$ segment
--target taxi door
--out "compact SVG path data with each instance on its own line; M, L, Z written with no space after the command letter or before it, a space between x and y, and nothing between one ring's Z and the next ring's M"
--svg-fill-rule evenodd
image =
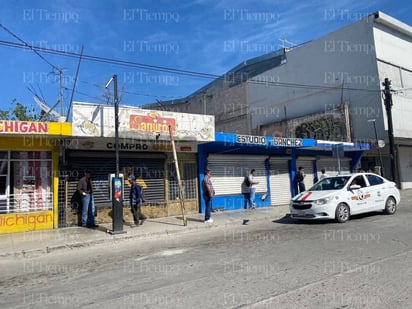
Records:
M348 193L350 201L351 207L351 214L360 214L358 213L368 212L373 205L371 202L371 189L364 177L364 175L359 175L352 180L352 184L348 187ZM353 184L361 187L353 188L351 189L350 187Z
M367 174L366 177L368 181L371 194L370 210L372 211L381 210L385 208L385 199L388 194L388 189L387 191L388 186L384 183L383 179L375 175L371 174Z

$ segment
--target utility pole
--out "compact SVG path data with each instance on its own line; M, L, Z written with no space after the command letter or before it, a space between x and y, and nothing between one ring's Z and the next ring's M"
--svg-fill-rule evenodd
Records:
M380 166L380 175L384 177L384 170L383 165L381 152L380 147L381 147L379 142L377 133L376 124L376 119L369 119L368 122L373 122L374 131L375 137L375 142L378 153Z
M174 139L174 134L173 129L170 124L169 127L169 133L170 139L172 146L174 160L177 178L177 180L179 188L179 198L181 207L183 223L184 226L187 226L187 220L185 211L184 198L184 188L182 184L180 176L178 160L176 150Z
M123 179L119 175L119 114L118 84L118 79L115 73L105 85L106 90L113 81L114 87L114 94L115 132L115 165L116 163L115 172L115 176L112 180L112 231L109 232L112 234L117 234L126 233L123 229L123 185L124 187Z
M388 123L388 131L390 151L390 160L391 176L391 180L397 183L398 183L397 179L396 166L395 162L396 158L394 147L393 125L392 118L392 113L391 111L393 103L392 101L391 84L391 80L390 82L388 78L385 78L384 82L382 84L384 87L383 94L384 92L384 102L387 115Z

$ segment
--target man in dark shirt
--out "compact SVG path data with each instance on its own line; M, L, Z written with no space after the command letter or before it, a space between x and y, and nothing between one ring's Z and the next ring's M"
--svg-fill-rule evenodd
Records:
M91 179L91 173L89 170L85 170L84 175L79 181L77 186L77 190L79 191L82 198L81 203L82 201L82 227L88 227L95 228L99 226L95 224L95 216L94 218L95 208L93 194L92 184Z
M213 223L213 219L211 218L212 202L212 198L215 194L214 188L210 178L211 178L211 171L207 170L203 179L202 182L203 197L205 202L206 207L205 208L205 223Z
M305 186L304 180L306 176L306 174L304 172L304 168L301 166L299 166L298 171L296 177L297 177L297 181L298 185L299 193L306 191Z
M140 221L139 222L141 215L141 206L144 201L144 193L143 188L140 184L136 182L136 180L135 176L131 175L130 175L128 179L131 185L129 198L130 200L130 204L132 215L133 213L134 225L131 227L139 225Z

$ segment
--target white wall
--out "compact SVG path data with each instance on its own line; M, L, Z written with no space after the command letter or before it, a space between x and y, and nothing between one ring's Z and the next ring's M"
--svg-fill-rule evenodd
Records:
M393 90L401 90L393 94L392 99L393 103L392 110L392 116L394 132L394 137L403 138L412 138L412 124L411 126L412 113L412 38L400 33L397 33L383 25L377 24L374 30L376 48L377 52L379 76L381 80L388 78L391 82L391 86ZM384 125L386 131L387 129L387 120L385 111L384 116ZM382 99L382 107L385 108Z
M286 118L293 118L317 112L323 111L340 104L342 98L349 103L352 128L356 139L368 139L374 135L373 126L367 119L382 118L382 109L380 89L380 82L376 62L374 41L372 28L374 23L366 20L361 20L318 39L307 43L290 51L286 54L287 60L285 64L271 70L255 78L256 80L275 79L278 83L295 84L297 86L285 87L277 86L272 84L264 85L249 84L249 101L252 106L266 108L271 114L253 115L252 126L262 123L267 123L282 120ZM332 88L330 89L315 89L311 87L299 88L299 85L311 85ZM342 93L342 83L345 85Z

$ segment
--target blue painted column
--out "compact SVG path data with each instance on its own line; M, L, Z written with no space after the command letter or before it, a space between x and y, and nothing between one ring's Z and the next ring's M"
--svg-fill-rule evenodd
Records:
M296 195L298 191L297 187L297 183L295 181L296 174L297 168L296 163L296 153L295 149L292 148L291 151L291 157L289 169L291 174L291 180L290 178L291 183L290 187L292 192L291 193L292 197Z

